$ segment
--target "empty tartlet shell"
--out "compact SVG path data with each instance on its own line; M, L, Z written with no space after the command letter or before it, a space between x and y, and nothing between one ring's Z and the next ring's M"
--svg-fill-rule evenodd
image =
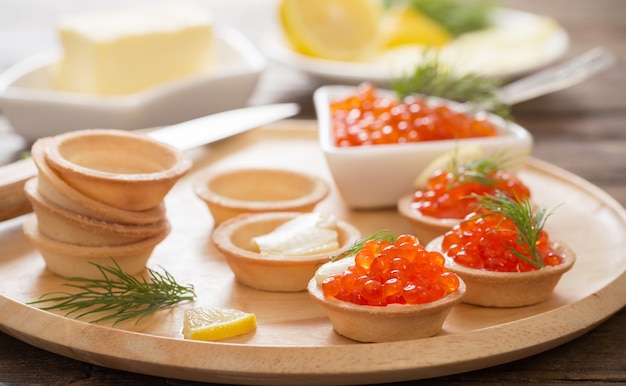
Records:
M557 241L552 241L552 247L565 260L557 266L546 266L538 270L523 272L498 272L469 268L455 263L453 259L442 252L446 258L446 268L455 273L466 282L467 292L462 302L487 307L495 307L502 308L519 307L537 304L549 299L563 274L572 268L576 259L574 251L564 243ZM427 245L427 249L441 251L442 236L433 240Z
M115 208L132 211L142 211L154 208L161 204L165 196L177 181L191 169L192 161L179 150L143 135L119 130L99 129L90 129L64 133L52 138L45 150L46 158L51 168L69 185L90 198Z
M46 237L60 242L88 246L113 246L129 244L159 235L168 228L166 219L144 225L114 223L95 219L68 211L55 205L40 194L37 187L37 178L32 178L26 182L24 189L27 197L31 203L38 220L39 231Z
M109 266L113 265L112 258L116 261L124 272L134 275L143 271L155 247L168 235L170 230L169 226L158 235L135 243L119 246L82 246L59 242L45 236L39 231L37 215L29 215L23 226L24 232L28 239L35 244L42 256L48 269L52 272L67 278L75 277L96 278L102 278L100 271L90 263L94 263L104 266Z
M119 209L102 203L91 198L78 191L70 186L55 173L49 166L45 155L45 151L52 138L48 137L39 139L34 143L31 149L31 155L38 170L38 190L43 196L57 206L78 214L100 220L120 223L133 224L147 224L162 221L165 216L165 211L163 203L153 208L143 211L131 211Z
M397 209L400 215L408 221L412 229L413 234L417 236L422 244L426 244L435 238L445 233L450 230L462 220L458 219L442 219L424 215L420 212L412 207L412 205L414 194L410 193L403 196L398 200Z
M216 225L228 219L244 213L277 212L311 212L319 202L329 194L329 188L326 182L317 177L303 173L279 169L257 168L243 168L241 169L205 172L195 181L194 188L196 195L205 202L214 219Z
M465 293L466 287L460 278L458 290L437 301L419 305L393 304L386 306L376 306L360 305L325 297L320 286L314 277L308 284L308 291L312 298L325 309L335 331L339 334L355 341L376 343L418 339L434 336L442 330L444 322L452 308L461 301Z
M219 251L223 253L238 282L253 288L266 291L287 292L296 292L306 290L308 282L322 264L329 261L329 257L353 245L360 236L360 232L353 226L341 220L337 221L338 240L340 246L337 250L306 256L276 256L259 254L252 243L252 238L271 232L280 225L302 214L298 212L269 212L253 214L243 214L228 220L218 226L212 234L212 240Z

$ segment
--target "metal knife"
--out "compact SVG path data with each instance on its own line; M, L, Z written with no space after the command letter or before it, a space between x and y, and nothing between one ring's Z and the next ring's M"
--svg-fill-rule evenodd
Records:
M166 143L182 150L189 149L221 140L270 123L296 115L301 110L297 103L285 103L270 105L248 107L222 112L184 122L170 126L146 132L147 135L156 140ZM26 181L37 175L37 169L31 159L25 159L0 167L0 221L7 220L32 211L30 203L24 193L23 188Z

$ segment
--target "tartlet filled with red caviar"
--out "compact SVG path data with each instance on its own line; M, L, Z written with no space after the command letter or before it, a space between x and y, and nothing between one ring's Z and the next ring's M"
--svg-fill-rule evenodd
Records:
M435 158L462 145L478 145L488 153L504 151L514 154L529 154L532 146L532 136L523 128L515 123L483 111L477 111L472 105L417 94L399 98L394 91L375 88L367 83L357 87L343 86L324 86L315 91L314 99L319 127L319 141L339 192L351 208L364 209L395 206L401 196L412 190L412 181Z
M563 274L571 269L576 259L574 251L564 243L551 239L544 226L549 215L544 208L534 209L528 200L514 200L500 193L496 195L477 196L481 207L469 215L451 230L430 242L427 248L440 251L446 256L446 267L464 280L467 286L467 293L462 302L489 307L517 307L535 304L545 301L550 297Z
M335 331L339 334L359 342L383 342L416 339L433 336L441 331L444 322L453 306L460 302L465 292L465 284L458 276L444 268L445 259L441 253L429 251L412 235L395 236L387 232L381 232L356 242L353 248L320 267L309 283L308 290L311 296L324 307Z
M424 244L446 232L479 207L477 196L494 195L499 192L510 198L521 200L530 198L531 194L529 187L513 172L524 157L518 156L509 157L501 152L485 156L479 147L465 147L457 149L437 159L416 178L414 185L416 190L403 196L398 202L397 208L399 212L411 225L414 232Z

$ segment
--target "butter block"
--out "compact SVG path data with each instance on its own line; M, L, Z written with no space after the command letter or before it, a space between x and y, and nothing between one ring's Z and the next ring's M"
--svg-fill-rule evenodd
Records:
M213 18L210 12L202 8L182 3L168 3L124 9L92 12L74 15L61 20L58 26L58 33L63 50L63 56L57 66L55 79L57 88L62 90L99 95L122 95L134 93L162 83L188 76L210 72L212 60L212 32Z
M261 254L268 255L299 256L303 256L332 251L339 248L338 235L335 215L313 212L297 216L279 226L270 233L258 236L252 239L252 244L256 246Z

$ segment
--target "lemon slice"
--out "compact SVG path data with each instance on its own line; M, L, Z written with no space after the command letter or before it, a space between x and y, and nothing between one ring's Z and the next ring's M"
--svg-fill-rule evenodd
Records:
M282 26L286 37L296 51L309 56L326 59L348 61L357 61L364 60L368 55L379 47L380 36L380 22L381 12L377 4L370 0L281 0L279 7Z
M184 315L183 334L185 339L209 341L217 341L248 333L256 329L256 315L252 313L248 313L240 310L220 308L198 308L186 310Z
M483 156L483 151L478 145L468 145L454 149L442 154L429 163L414 180L414 187L419 190L424 188L429 177L433 175L438 170L445 169L449 169L453 162L456 162L456 164L461 165Z
M446 44L451 40L451 36L443 26L423 14L413 7L397 7L387 12L383 20L383 31L385 42L385 46L389 48L405 45L413 44L438 47Z

